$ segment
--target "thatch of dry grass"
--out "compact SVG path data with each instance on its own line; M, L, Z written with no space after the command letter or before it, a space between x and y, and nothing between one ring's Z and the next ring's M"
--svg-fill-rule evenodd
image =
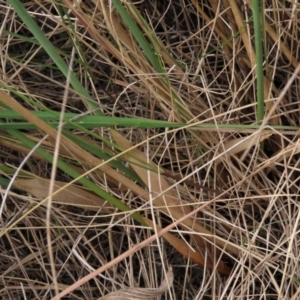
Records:
M72 85L72 79L65 76L9 4L13 2L0 0L0 46L1 52L0 109L13 109L38 128L15 131L4 127L16 119L0 118L0 180L2 199L0 207L0 296L4 299L54 299L61 292L65 299L177 299L299 299L300 279L298 242L299 220L299 82L299 28L300 8L298 2L266 0L262 9L263 91L264 117L260 126L257 111L257 59L252 18L252 1L203 1L189 0L167 1L85 1L75 4L71 1L22 1L27 11L73 72L93 101L87 102ZM136 127L102 126L87 130L81 127L65 131L52 127L33 112L47 109L60 113L95 114L116 117L139 118L185 124L184 128L155 128L147 125L147 129ZM69 168L83 178L74 183ZM40 151L31 151L30 146L40 142ZM141 41L133 28L144 34ZM134 211L131 217L125 214L128 209ZM51 163L44 157L45 152L50 156ZM23 136L28 142L27 147L22 141Z

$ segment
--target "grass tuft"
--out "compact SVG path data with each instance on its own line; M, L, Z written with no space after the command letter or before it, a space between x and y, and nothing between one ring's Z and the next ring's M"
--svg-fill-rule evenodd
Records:
M1 51L0 96L0 185L1 189L0 218L0 299L101 299L105 297L127 297L128 292L135 299L298 299L300 276L298 265L299 191L299 85L300 61L298 47L300 6L290 1L187 1L94 1L44 0L38 1L0 0L0 46Z

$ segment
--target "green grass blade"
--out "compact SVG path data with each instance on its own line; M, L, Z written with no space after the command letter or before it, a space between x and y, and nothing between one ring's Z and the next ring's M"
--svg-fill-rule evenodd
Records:
M42 46L64 75L67 79L69 72L69 67L55 49L55 48L50 42L33 19L28 13L24 7L19 0L7 0L14 9L24 23L37 40ZM82 97L84 102L85 102L91 110L97 107L97 105L90 96L89 94L74 74L71 71L70 78L70 82L73 87L78 94ZM103 115L103 113L98 110L97 114Z
M63 161L62 159L58 158L57 164L58 168L70 176L75 179L78 178L77 181L94 193L106 200L115 207L124 212L129 212L132 210L128 206L113 196L108 193L92 182L85 177L81 177L80 173L76 171ZM13 130L6 131L13 137L22 142L27 148L32 149L36 146L36 144L20 132ZM39 147L35 151L40 155L46 160L51 163L53 162L53 156L43 149L43 148ZM131 214L131 217L141 224L145 224L142 216L138 213L135 212Z
M143 34L136 23L128 12L122 4L120 0L112 0L113 3L116 9L120 15L126 25L130 30L130 31L144 52L149 61L155 70L157 72L163 74L164 72L162 65L158 56L154 54L153 48L150 46ZM132 3L129 5L133 5Z
M260 1L254 0L252 2L254 30L255 36L255 41L256 63L256 71L257 93L257 122L258 124L263 120L264 116L264 86L263 63L263 59L262 36L262 31L261 16Z
M95 156L107 161L112 157L106 153L103 149L90 143L87 141L80 138L79 137L68 132L64 132L64 135L81 147ZM120 162L115 160L112 160L108 163L112 166L125 174L127 178L129 178L134 181L136 181L142 186L144 186L144 183L136 173L124 165Z
M256 124L247 125L239 124L223 124L207 123L190 125L177 123L173 122L152 120L151 119L137 118L105 117L107 116L81 116L78 120L72 121L66 119L67 123L64 125L64 129L80 129L82 130L98 128L102 127L109 128L116 126L132 128L150 129L157 128L166 128L183 129L188 126L192 129L198 130L205 129L213 129L217 131L218 129L239 130L249 130L260 129L260 125ZM36 129L36 125L26 122L2 122L0 125L0 129L4 130L11 129L24 129L29 130ZM32 113L48 123L50 125L54 127L58 126L59 122L58 123L59 116L48 112L30 111ZM11 110L0 110L0 119L9 119L22 120L23 118L15 112ZM296 131L300 129L298 126L271 125L268 127L277 130ZM76 117L76 114L70 113L66 113L65 116L71 118ZM121 149L118 146L113 144L108 141L107 144L117 149ZM102 140L102 137L91 133L91 135L98 139Z

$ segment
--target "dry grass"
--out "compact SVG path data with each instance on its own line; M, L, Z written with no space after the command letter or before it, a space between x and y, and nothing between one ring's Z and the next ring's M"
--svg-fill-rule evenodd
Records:
M166 171L164 176L181 203L194 210L206 204L196 215L199 222L221 239L238 249L238 256L217 246L224 253L220 257L232 271L228 277L201 267L180 254L162 238L157 239L83 284L63 299L96 299L123 288L158 288L172 266L174 277L173 285L163 294L162 299L295 299L300 298L299 239L299 149L298 132L271 129L271 125L299 126L299 76L291 80L299 63L299 28L300 8L297 3L266 0L264 9L266 38L264 44L264 94L266 106L266 117L264 121L269 131L232 129L222 130L162 130L121 128L117 130L135 145L140 143L139 150L153 163ZM63 24L52 1L24 1L26 8L38 23L55 47L68 55L66 62L72 61L72 50L77 49L72 69L107 116L135 116L158 120L223 124L256 124L255 65L253 31L251 22L235 38L231 38L252 14L247 1L196 1L192 0L164 1L139 1L134 5L144 17L162 45L156 49L163 62L169 83L168 88L148 61L116 11L103 2L84 1L71 9L71 1L62 1L70 10L74 29ZM34 181L37 187L26 188L19 183L18 189L2 187L1 220L0 263L0 296L4 299L51 299L57 290L61 291L151 236L154 232L115 212L111 207L100 209L95 195L85 196L96 203L93 210L65 204L80 196L74 186L53 200L50 214L46 206L37 204L47 196L49 181ZM66 80L39 46L28 42L18 36L11 36L7 30L27 37L33 37L5 1L0 1L0 14L1 83L56 111L60 111L66 99L66 111L80 113L88 110L79 97L70 87L65 100ZM119 178L95 172L89 174L89 178L107 191L162 227L170 224L170 217L158 211L151 201L152 195L137 185L130 189L119 182ZM27 151L19 146L5 131L0 131L0 165L17 169L24 162L17 180L25 178L49 180L53 166L34 154L24 161ZM171 232L191 247L197 247L188 230L177 226ZM55 180L63 182L72 181L67 175L58 171ZM110 130L103 128L94 131L110 139ZM38 140L43 136L38 132L29 130L28 135ZM63 149L62 156L72 160L70 149ZM211 252L200 249L209 265ZM11 180L12 176L1 168L1 177ZM19 98L18 101L28 109L35 109ZM55 151L51 142L43 144L51 151ZM110 151L115 150L97 142L98 146ZM76 131L76 135L88 138L85 133ZM17 221L10 231L4 231ZM71 43L71 38L75 39L75 47ZM175 67L173 59L180 63Z

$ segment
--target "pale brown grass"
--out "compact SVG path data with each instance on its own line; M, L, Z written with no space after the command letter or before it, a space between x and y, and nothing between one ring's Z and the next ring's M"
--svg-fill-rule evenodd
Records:
M197 219L220 238L238 249L238 256L224 250L222 260L232 267L232 273L227 277L200 267L183 257L161 237L82 285L62 299L95 299L126 287L158 288L165 277L166 272L172 265L174 277L173 284L162 297L167 299L298 299L300 291L299 248L299 144L297 135L290 135L270 127L267 135L258 130L250 132L238 130L226 131L217 130L203 131L189 129L172 132L168 130L118 129L133 144L143 143L138 149L152 162L167 171L165 178L184 204L194 210L211 200L206 207L197 213ZM161 43L160 53L170 84L169 91L162 83L161 77L156 74L114 9L111 15L120 23L108 23L110 8L108 4L95 6L96 1L86 1L74 9L71 19L75 27L74 31L62 24L52 1L26 1L26 7L56 47L69 54L72 46L67 31L81 46L80 54L86 58L87 66L74 62L74 70L105 114L112 116L135 116L159 120L224 124L255 124L255 67L253 29L251 24L234 39L230 39L252 14L247 1L156 1L140 1L134 5L144 17ZM52 205L50 231L56 275L55 281L51 269L46 230L47 207L39 206L26 216L22 216L46 197L36 195L25 189L8 189L3 185L0 221L2 232L18 220L14 228L2 236L0 242L0 296L4 299L50 299L55 296L55 288L61 291L151 236L153 232L129 219L124 219L111 208L90 210L64 204L66 199L56 199ZM300 8L298 3L267 0L264 9L266 38L264 44L266 115L275 110L266 120L266 124L299 126L299 76L294 80L290 80L298 65L300 53L298 48ZM6 33L10 31L26 36L30 35L6 2L0 0L0 16L1 82L52 109L60 111L64 96L66 80L39 47ZM147 217L154 219L162 228L170 223L170 218L156 210L151 201L146 203L131 190L125 188L109 176L93 173L90 179ZM19 167L27 152L5 132L1 132L0 147L1 166ZM29 177L50 179L52 166L40 159L39 155L32 155L23 167ZM66 109L71 112L85 112L86 108L78 96L70 89ZM177 225L171 232L192 247L196 247L187 231ZM65 182L72 180L59 171L55 180ZM178 97L181 109L176 109L171 91ZM169 54L182 64L176 67L165 53ZM1 168L1 177L11 180L13 174L6 174ZM109 130L101 129L103 136L110 138ZM30 135L38 140L41 136L31 130ZM62 154L68 158L68 149ZM264 149L259 148L264 139ZM202 253L208 260L210 254ZM52 151L52 144L45 144ZM24 172L19 178L27 178ZM286 87L287 93L280 95Z

